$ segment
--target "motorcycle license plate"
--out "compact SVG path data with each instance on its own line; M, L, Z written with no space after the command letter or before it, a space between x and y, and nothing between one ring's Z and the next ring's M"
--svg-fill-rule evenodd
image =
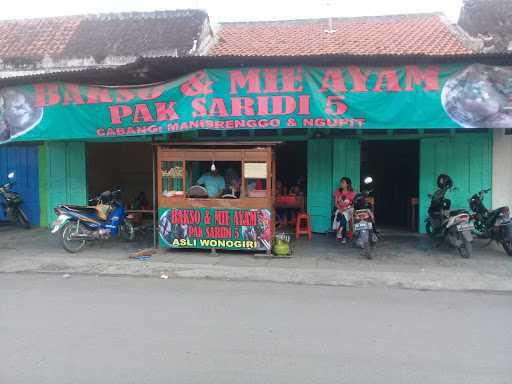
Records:
M363 230L367 230L372 228L372 223L366 222L361 222L359 223L355 223L354 227L354 231Z
M462 224L458 224L457 226L457 230L461 232L464 231L472 231L474 229L474 225L471 223L466 223Z

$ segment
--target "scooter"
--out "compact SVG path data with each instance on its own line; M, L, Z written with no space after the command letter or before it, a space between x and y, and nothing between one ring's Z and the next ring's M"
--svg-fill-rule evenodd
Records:
M120 197L120 191L118 190L113 192L109 191L104 192L90 201L91 206L81 206L65 204L59 204L54 210L57 216L57 220L53 223L52 234L59 233L61 243L64 249L71 253L76 253L82 250L88 241L97 240L103 240L119 236L128 241L134 240L134 229L133 225L130 221L131 216L126 216L124 207Z
M354 198L354 209L352 218L353 226L353 233L356 247L362 249L364 254L368 259L372 259L374 250L377 244L378 238L378 234L375 225L375 220L373 207L369 200L369 194L373 191L369 190L365 190L356 194ZM364 184L369 185L374 181L370 176L364 179Z
M428 235L433 238L442 241L446 241L451 245L456 248L462 257L469 258L472 253L472 244L473 238L472 233L474 226L470 221L471 217L468 211L464 209L451 210L451 201L445 197L446 192L454 189L452 178L443 174L438 176L437 181L438 190L433 195L429 194L431 201L428 211L428 216L425 222L425 228Z
M30 223L27 216L21 207L23 200L20 194L11 190L15 183L15 173L11 171L8 175L8 183L0 186L0 195L4 200L1 204L5 214L5 216L9 222L16 223L22 227L26 229L30 229Z
M502 245L505 251L508 255L512 256L512 221L510 218L510 212L509 207L501 207L495 210L488 210L485 206L483 202L485 194L491 190L489 189L485 189L474 195L469 199L469 204L470 208L474 213L472 216L475 228L473 233L479 238L488 239L490 244L493 240Z

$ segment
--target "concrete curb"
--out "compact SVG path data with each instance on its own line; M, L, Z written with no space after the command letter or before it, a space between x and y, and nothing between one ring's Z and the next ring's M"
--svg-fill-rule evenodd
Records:
M498 275L466 271L456 271L439 268L414 271L337 270L267 267L239 267L202 264L177 264L164 262L128 260L119 260L111 261L95 258L29 257L12 257L3 259L0 263L0 273L21 273L25 272L40 273L82 274L93 275L118 276L160 277L163 273L172 278L202 278L222 280L251 281L310 285L345 286L356 287L379 286L425 290L475 290L505 292L512 292L512 282Z

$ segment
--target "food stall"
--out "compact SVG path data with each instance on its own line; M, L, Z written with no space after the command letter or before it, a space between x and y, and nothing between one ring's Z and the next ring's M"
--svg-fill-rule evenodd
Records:
M158 224L159 246L166 248L187 248L241 250L270 253L274 236L275 218L273 209L275 164L274 159L274 146L278 142L240 142L198 143L187 143L160 144L156 146L157 174Z

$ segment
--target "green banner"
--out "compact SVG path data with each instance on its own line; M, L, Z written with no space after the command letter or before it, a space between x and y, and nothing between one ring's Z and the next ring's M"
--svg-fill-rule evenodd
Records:
M309 66L215 69L202 70L169 82L137 87L114 87L94 86L65 83L40 83L0 89L0 142L44 140L95 139L147 135L161 135L180 131L290 128L351 129L394 129L512 127L512 69L505 67L495 67L475 64L470 66L454 65L411 65L392 67L307 67Z
M272 244L271 233L271 211L267 209L182 208L173 208L169 209L159 208L159 235L161 247L180 248L224 249L241 250L258 250L265 251L270 249Z

